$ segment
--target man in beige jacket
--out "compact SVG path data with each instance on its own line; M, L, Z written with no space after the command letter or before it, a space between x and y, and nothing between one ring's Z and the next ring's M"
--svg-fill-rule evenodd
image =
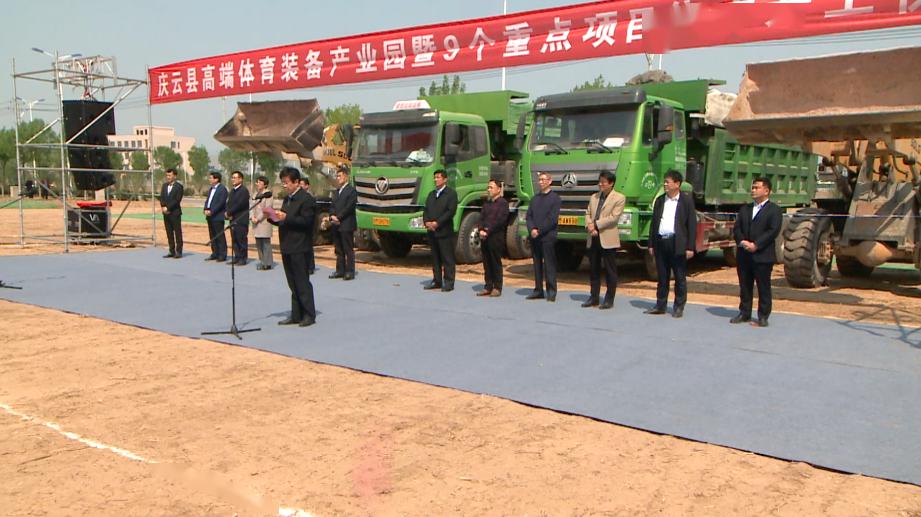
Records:
M272 197L259 199L252 208L251 213L251 219L259 260L259 264L256 270L271 270L274 264L271 244L272 230L272 226L263 210L266 207L272 207ZM268 184L268 179L264 176L259 176L256 181L256 198L267 192Z
M590 289L590 297L581 307L591 307L596 306L600 309L612 309L617 286L616 252L620 245L618 222L624 210L625 196L614 190L615 173L604 169L599 175L599 192L592 195L586 212L585 223L588 234L586 243L591 266ZM607 288L603 303L599 303L601 268L603 263Z

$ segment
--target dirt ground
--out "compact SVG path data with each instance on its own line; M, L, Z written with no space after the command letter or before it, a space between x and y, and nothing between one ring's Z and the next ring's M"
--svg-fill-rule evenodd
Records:
M835 472L535 408L500 399L367 374L198 339L183 338L86 317L0 301L0 515L283 515L293 508L314 515L884 515L921 517L921 487ZM777 274L775 310L919 326L918 273L892 270L859 283L833 278L830 287L812 290L790 290ZM735 272L708 258L693 266L689 289L691 302L735 306ZM18 211L0 209L0 255L60 252L60 245L30 241L24 249L18 247ZM422 247L395 264L374 253L359 253L360 269L425 275L429 265ZM621 294L652 297L654 284L641 279L640 265L623 265ZM28 234L60 232L61 211L28 210ZM509 285L526 287L530 284L527 260L508 265ZM125 218L118 232L151 234L151 222ZM585 271L564 275L562 289L585 289ZM185 225L188 242L205 243L203 225ZM477 281L481 268L462 265L460 278ZM331 265L332 253L328 246L317 253L321 265ZM72 252L90 252L107 248L78 245ZM187 251L204 250L187 243Z

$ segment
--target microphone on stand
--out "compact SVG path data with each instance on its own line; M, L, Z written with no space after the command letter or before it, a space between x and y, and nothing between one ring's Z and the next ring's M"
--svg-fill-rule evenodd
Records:
M270 199L273 197L273 193L270 191L266 191L253 197L254 202L255 201L263 199Z

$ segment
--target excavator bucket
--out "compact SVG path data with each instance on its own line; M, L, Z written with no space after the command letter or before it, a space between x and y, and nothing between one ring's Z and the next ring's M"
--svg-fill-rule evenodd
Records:
M744 143L778 143L804 146L811 142L833 142L854 139L878 139L891 140L921 137L921 51L921 47L913 47L774 62L747 64L738 97L724 123L735 138Z
M291 153L301 157L310 158L314 149L322 142L325 119L317 101L310 99L243 103L239 103L235 114L215 135L215 139L232 149L240 151Z

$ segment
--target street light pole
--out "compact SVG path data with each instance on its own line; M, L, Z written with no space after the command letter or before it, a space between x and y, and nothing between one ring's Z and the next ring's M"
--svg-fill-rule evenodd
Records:
M501 90L506 90L506 67L503 66L501 70ZM503 16L507 14L507 0L503 0Z

